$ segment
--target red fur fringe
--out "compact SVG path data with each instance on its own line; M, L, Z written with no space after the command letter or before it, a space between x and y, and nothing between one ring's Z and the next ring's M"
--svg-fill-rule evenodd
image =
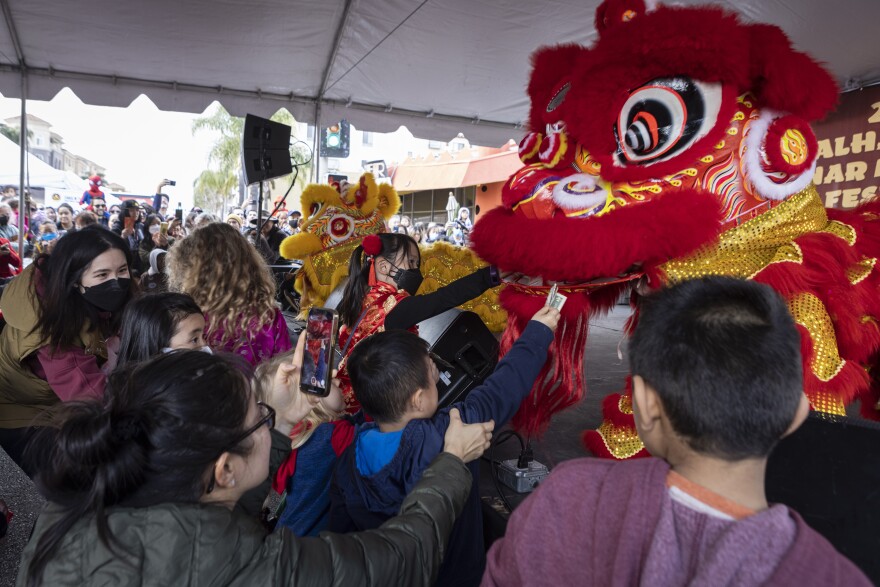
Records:
M873 274L854 287L847 278L847 269L861 259L861 255L843 239L826 233L811 233L796 240L803 254L803 263L778 263L769 266L755 276L755 280L769 285L787 298L802 292L808 292L819 298L824 304L834 325L838 349L842 358L864 365L880 348L880 330L862 323L863 316L880 317L880 303L878 299L878 276ZM853 398L851 390L843 394Z
M564 78L568 77L577 58L586 51L585 47L575 44L564 44L540 48L532 54L532 73L528 87L528 91L531 101L529 119L530 129L534 132L545 133L545 125L562 120L565 101L560 107L549 113L545 109Z
M625 207L599 218L578 219L557 217L551 220L529 220L508 209L498 208L489 211L476 224L471 235L472 247L481 258L502 268L557 281L583 281L595 278L617 276L638 263L656 264L691 253L703 245L714 241L720 231L721 215L718 201L709 194L687 189L665 193L645 203Z
M815 61L806 54L795 51L785 33L776 26L765 24L757 24L744 27L749 33L748 45L749 51L750 75L755 94L763 106L790 113L810 121L822 119L835 108L839 97L839 89L833 77Z

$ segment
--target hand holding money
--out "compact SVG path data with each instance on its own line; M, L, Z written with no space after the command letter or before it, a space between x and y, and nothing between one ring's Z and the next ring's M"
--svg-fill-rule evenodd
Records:
M560 312L554 308L544 305L532 318L532 320L537 321L547 326L551 331L555 332L560 318Z
M545 305L553 308L557 310L561 311L562 308L567 298L563 295L558 292L558 285L554 284L551 288L546 301Z

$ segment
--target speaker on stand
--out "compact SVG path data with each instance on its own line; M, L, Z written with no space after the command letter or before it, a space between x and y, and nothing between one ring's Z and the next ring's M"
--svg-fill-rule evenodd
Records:
M242 142L242 166L248 186L259 181L259 191L257 213L258 238L262 231L264 219L262 218L263 202L263 182L278 177L290 174L293 168L290 152L291 127L274 121L247 114L245 120Z

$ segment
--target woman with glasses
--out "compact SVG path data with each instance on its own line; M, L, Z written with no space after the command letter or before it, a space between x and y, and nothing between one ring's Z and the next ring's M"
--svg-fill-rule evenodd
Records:
M433 581L451 529L470 492L471 477L464 462L477 458L488 445L491 424L464 425L457 420L446 435L445 452L437 457L400 509L400 514L376 530L343 536L326 534L319 538L298 538L285 529L269 535L254 521L232 510L240 497L267 477L274 409L257 401L245 376L225 359L196 351L177 351L112 375L103 399L67 405L57 416L57 425L44 430L38 446L50 447L52 467L41 477L41 491L52 504L43 513L24 552L18 578L19 585L54 584L99 585L109 584L206 585L430 585ZM287 380L291 388L299 385L298 375Z

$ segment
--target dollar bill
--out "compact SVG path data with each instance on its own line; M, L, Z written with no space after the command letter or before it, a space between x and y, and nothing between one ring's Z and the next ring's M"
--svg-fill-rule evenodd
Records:
M558 292L558 285L554 284L549 291L545 305L560 310L564 304L567 298L563 295Z
M553 297L553 298L548 300L548 304L549 306L561 311L561 309L566 301L567 297L557 292Z

